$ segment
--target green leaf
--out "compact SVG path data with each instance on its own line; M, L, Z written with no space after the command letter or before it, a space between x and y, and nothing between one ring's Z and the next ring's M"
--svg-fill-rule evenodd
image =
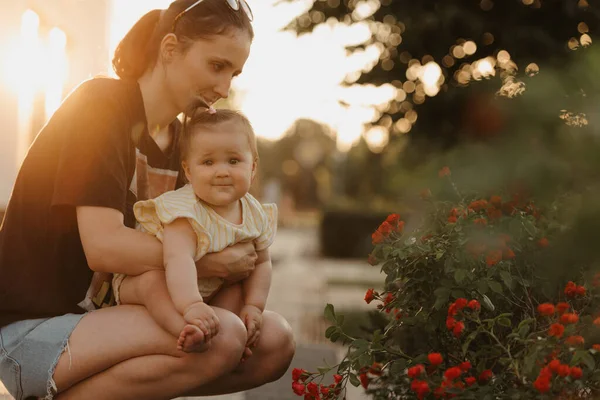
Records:
M451 295L454 298L463 298L467 297L464 291L459 289L454 289L456 290L452 290Z
M345 318L343 314L340 314L336 316L337 323L340 327L343 323L344 321L344 317Z
M529 220L526 220L523 222L523 226L527 232L530 236L534 237L536 236L536 232L537 230L533 223Z
M337 323L335 315L334 307L333 305L328 303L325 308L324 313L325 318L332 323Z
M352 385L356 387L358 387L360 384L360 382L358 378L353 374L349 374L349 380Z
M341 335L339 331L337 331L333 333L330 338L330 341L334 343L339 339L340 335Z
M475 338L479 332L477 331L473 332L465 339L465 340L462 346L462 351L463 357L465 356L468 350L470 344Z
M437 290L433 293L436 295L436 301L434 305L434 309L438 310L447 305L449 299L450 293L450 289L443 287L440 288L436 289Z
M487 293L489 287L488 286L486 281L484 280L479 280L476 284L478 292L483 295L486 293Z
M326 338L330 338L331 336L338 328L337 326L329 326L325 332L325 336Z
M357 339L352 342L352 347L354 347L358 353L358 351L360 351L364 352L365 351L369 348L370 343L367 340L363 339Z
M327 367L317 367L317 369L319 373L320 374L324 375L325 374L331 370L331 368Z
M457 269L454 274L454 278L457 283L460 284L463 282L466 276L467 275L465 270L461 269Z
M526 338L527 334L528 334L530 329L530 325L524 325L518 328L518 333L521 338Z
M488 284L491 290L495 292L500 294L503 292L501 284L495 281L489 281Z
M512 325L512 323L510 319L506 318L499 318L497 321L498 324L502 326L509 327L513 326Z
M406 360L404 359L398 359L398 360L392 363L390 371L392 377L393 376L399 376L403 373L406 368Z
M369 366L373 363L371 355L367 353L363 353L359 358L358 361L361 368L367 366Z
M572 365L576 365L582 362L590 369L593 370L595 367L595 362L593 356L586 350L577 350L574 354L572 359L571 362Z
M500 276L507 287L510 288L512 287L512 277L510 273L510 272L503 270L501 271L500 272Z
M444 271L447 273L449 273L453 271L454 269L454 261L452 257L447 257L444 263Z
M482 295L482 303L488 310L493 311L495 310L495 306L494 305L491 301L487 295Z

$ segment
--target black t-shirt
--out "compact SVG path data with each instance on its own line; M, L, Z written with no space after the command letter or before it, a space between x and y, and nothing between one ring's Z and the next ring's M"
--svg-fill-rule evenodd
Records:
M56 316L68 313L78 313L111 304L110 275L94 273L87 264L78 230L75 206L93 206L114 208L124 214L126 227L134 227L135 223L132 208L135 201L151 198L181 186L177 145L164 153L149 135L142 96L137 83L107 78L96 78L85 82L71 93L33 142L18 174L0 231L0 327L19 320ZM170 128L173 143L177 142L179 125L175 121Z

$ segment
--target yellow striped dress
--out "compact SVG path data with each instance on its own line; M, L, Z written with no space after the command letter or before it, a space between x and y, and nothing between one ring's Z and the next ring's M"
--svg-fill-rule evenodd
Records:
M197 198L190 184L177 190L167 192L153 199L140 201L135 204L133 210L138 223L137 229L152 234L162 241L164 226L179 218L187 218L196 234L197 242L195 257L195 262L207 253L217 252L237 243L247 241L253 241L257 251L263 250L269 247L274 239L277 227L277 208L275 204L262 204L249 193L240 199L242 207L242 224L235 224L223 218L208 205ZM200 292L203 297L208 297L218 290L224 282L222 278L212 277L197 280ZM125 277L123 274L115 274L113 280L113 290L118 304L120 303L119 294L119 287ZM230 271L234 273L241 271Z

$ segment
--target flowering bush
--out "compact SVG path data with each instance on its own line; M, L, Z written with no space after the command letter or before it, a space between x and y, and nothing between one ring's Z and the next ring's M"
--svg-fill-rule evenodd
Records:
M427 207L420 218L414 216L406 222L397 214L390 215L371 236L374 247L368 262L379 266L385 275L384 290L368 289L363 300L374 304L386 322L362 338L351 337L343 328L343 315L338 315L330 303L325 309L325 316L332 324L325 334L332 342L341 341L349 347L346 357L337 366L320 368L316 371L294 370L292 387L295 393L307 399L335 399L344 396L346 384L361 386L376 399L509 399L554 398L558 399L595 398L600 395L600 369L595 367L600 358L600 339L596 345L594 338L600 331L600 317L595 316L597 300L600 296L600 276L591 277L587 268L571 268L559 286L550 279L544 261L552 247L554 238L566 229L552 213L560 211L560 207L539 208L521 192L514 190L485 196L463 195L453 181L450 169L445 167L439 171L439 177L452 190L453 199L436 200L428 189L420 193ZM326 382L325 375L336 371L333 383Z

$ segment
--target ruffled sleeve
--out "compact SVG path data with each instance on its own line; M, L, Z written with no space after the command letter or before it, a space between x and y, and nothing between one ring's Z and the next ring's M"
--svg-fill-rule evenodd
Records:
M263 250L267 248L271 245L274 240L277 229L278 216L278 212L276 204L261 204L263 212L262 215L263 220L262 227L262 231L259 237L254 241L256 250L259 251Z
M197 237L197 244L195 258L196 261L207 253L211 240L210 235L200 222L201 218L198 212L202 209L197 205L196 197L190 185L186 185L180 189L164 193L164 194L153 199L138 202L134 205L133 209L136 219L144 230L154 235L162 242L163 238L164 226L167 225L180 218L186 218L190 223Z

